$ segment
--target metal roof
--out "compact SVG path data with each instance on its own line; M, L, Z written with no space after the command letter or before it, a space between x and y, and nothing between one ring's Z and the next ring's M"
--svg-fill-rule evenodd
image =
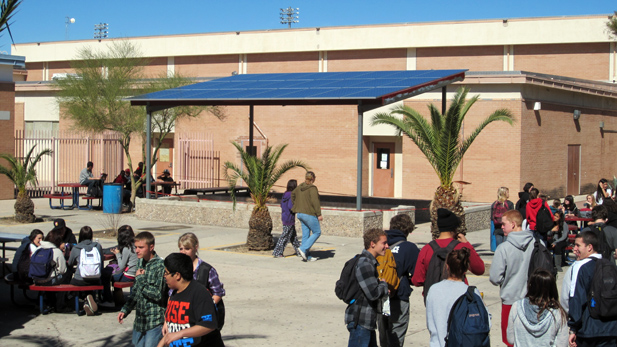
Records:
M128 98L132 105L149 105L155 107L171 107L179 105L308 105L355 104L382 106L420 94L464 79L466 70L412 70L408 71L373 71L349 72L293 73L245 74L232 76Z

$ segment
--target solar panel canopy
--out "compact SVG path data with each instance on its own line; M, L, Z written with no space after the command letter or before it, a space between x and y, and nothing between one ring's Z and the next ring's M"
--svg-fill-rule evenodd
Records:
M357 104L381 106L448 85L454 82L463 80L467 70L412 70L408 71L373 71L351 72L293 73L253 74L236 75L128 98L132 105L144 105L168 107L179 105L254 105Z

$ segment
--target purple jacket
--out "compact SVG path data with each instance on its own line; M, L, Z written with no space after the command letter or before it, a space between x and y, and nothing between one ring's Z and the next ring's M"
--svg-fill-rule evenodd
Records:
M281 216L283 225L295 225L295 215L291 210L293 206L293 205L291 197L291 192L287 191L283 195L281 202L282 215Z

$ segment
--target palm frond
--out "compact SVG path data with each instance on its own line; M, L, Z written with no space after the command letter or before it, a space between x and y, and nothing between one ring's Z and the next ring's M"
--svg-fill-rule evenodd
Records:
M489 124L496 121L505 121L512 125L514 119L510 111L504 109L495 111L476 128L466 140L461 137L461 131L465 116L479 98L479 94L467 100L469 89L465 88L459 88L445 114L441 114L435 105L429 103L430 122L418 112L407 106L394 107L389 113L378 113L371 120L372 125L386 124L393 127L398 136L404 134L412 140L427 159L439 177L442 188L451 186L454 175L466 151L484 128Z

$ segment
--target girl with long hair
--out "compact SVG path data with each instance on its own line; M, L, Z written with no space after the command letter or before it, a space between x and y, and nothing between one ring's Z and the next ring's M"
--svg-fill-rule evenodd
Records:
M292 192L297 186L297 180L292 179L288 181L286 191L283 195L281 201L281 216L283 227L283 232L278 240L273 252L274 258L283 258L283 253L287 243L291 241L297 256L301 256L297 249L300 247L300 243L297 237L297 233L295 227L295 215L292 211L293 205L291 196Z
M491 206L491 220L494 225L494 233L497 248L505 239L504 234L502 227L501 217L504 213L510 210L514 209L514 204L508 200L509 196L509 189L506 187L499 187L497 194L497 199Z
M464 281L465 274L469 268L470 249L462 248L457 250L454 250L447 255L444 270L444 277L445 279L431 286L428 292L426 302L426 312L427 326L430 333L430 347L444 347L447 333L447 328L448 316L454 304L459 297L467 292L468 286ZM475 295L482 296L476 287Z
M101 278L104 289L104 301L100 306L113 306L120 305L123 298L122 291L114 289L114 295L112 298L111 287L115 282L134 282L137 269L138 258L135 252L134 241L135 234L131 226L127 225L123 225L118 230L118 234L117 238L118 246L109 250L115 254L117 264L109 265L102 271Z
M199 243L197 236L193 233L189 232L180 236L178 242L179 252L189 256L193 264L193 279L202 284L210 293L214 302L217 307L217 313L218 325L219 331L223 327L225 315L225 307L222 298L225 294L224 285L220 281L218 273L215 268L198 257Z
M602 204L604 199L610 199L612 195L612 191L608 183L608 179L603 178L599 180L596 191L593 193L596 203L600 205Z
M554 213L554 224L555 224L550 233L552 234L552 240L550 246L554 251L555 266L556 266L558 272L562 272L562 266L566 266L564 255L567 244L567 239L569 230L568 225L565 221L564 211L559 210Z
M510 312L507 332L509 342L515 346L530 346L539 347L568 346L568 341L567 315L559 302L559 297L555 278L547 271L543 269L536 269L528 281L526 297L514 303Z

